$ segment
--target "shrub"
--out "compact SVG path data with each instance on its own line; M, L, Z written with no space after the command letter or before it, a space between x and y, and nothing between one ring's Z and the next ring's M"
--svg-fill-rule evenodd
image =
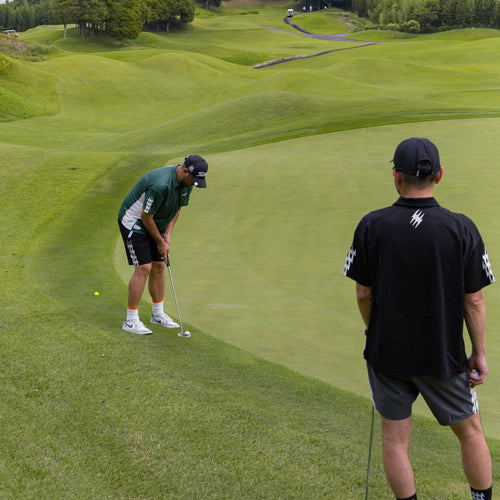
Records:
M420 24L418 21L414 20L410 20L406 22L401 26L401 30L408 33L419 33L421 30Z
M11 62L9 58L3 54L0 53L0 75L3 75L8 73L11 67Z

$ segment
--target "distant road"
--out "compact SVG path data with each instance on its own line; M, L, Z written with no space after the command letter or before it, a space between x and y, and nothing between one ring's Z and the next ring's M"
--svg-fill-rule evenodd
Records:
M337 51L354 49L382 43L384 42L350 40L345 38L348 33L344 34L329 34L325 35L315 34L308 31L295 24L290 22L290 18L286 17L283 20L284 23L289 25L301 33L295 33L268 26L263 26L265 28L289 34L303 36L310 38L337 41L341 41L353 43L361 43L361 45L352 46L343 48L330 50L315 54L306 56L293 56L276 59L255 65L254 68L258 69L291 61L301 59L316 57Z

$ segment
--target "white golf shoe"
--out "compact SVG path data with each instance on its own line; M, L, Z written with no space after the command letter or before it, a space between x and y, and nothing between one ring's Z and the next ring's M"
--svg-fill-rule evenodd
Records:
M164 326L168 328L179 328L179 324L178 324L171 318L165 313L164 312L160 315L152 314L151 318L150 323Z
M133 321L127 320L125 320L122 326L122 329L128 332L137 334L142 335L147 335L152 333L152 330L149 329L138 319Z

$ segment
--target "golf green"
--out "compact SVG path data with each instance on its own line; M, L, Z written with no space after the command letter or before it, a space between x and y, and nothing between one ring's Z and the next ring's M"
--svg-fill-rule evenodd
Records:
M193 192L189 207L183 209L171 242L172 270L183 322L253 353L344 389L363 395L369 394L362 354L363 326L357 310L353 282L343 276L343 263L357 223L366 212L392 203L396 198L390 163L395 146L403 139L412 136L427 136L438 145L445 174L435 193L441 204L449 209L469 215L479 227L495 270L500 259L500 237L497 230L497 212L491 207L496 195L497 179L489 161L495 155L500 119L465 119L385 126L326 134L207 156L210 166L207 189ZM478 391L486 434L500 438L500 424L496 418L498 403L496 392L500 369L497 353L500 347L494 328L499 319L498 304L500 292L495 285L485 290L489 310L488 337L490 377ZM119 240L115 260L120 274L126 282L130 274ZM176 314L173 298L167 289L167 311ZM416 412L429 415L425 405L419 401Z

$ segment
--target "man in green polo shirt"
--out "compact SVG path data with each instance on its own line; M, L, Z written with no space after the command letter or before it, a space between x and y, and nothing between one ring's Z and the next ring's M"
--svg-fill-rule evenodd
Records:
M138 308L147 280L150 294L153 301L153 312L149 322L169 328L180 327L163 310L165 283L164 271L169 249L172 231L177 220L182 206L187 206L193 186L205 188L208 163L199 155L190 155L184 159L183 163L176 166L167 166L148 172L136 184L124 200L119 211L118 220L129 264L135 268L129 283L127 317L123 324L122 329L129 332L143 335L153 333L140 321Z

